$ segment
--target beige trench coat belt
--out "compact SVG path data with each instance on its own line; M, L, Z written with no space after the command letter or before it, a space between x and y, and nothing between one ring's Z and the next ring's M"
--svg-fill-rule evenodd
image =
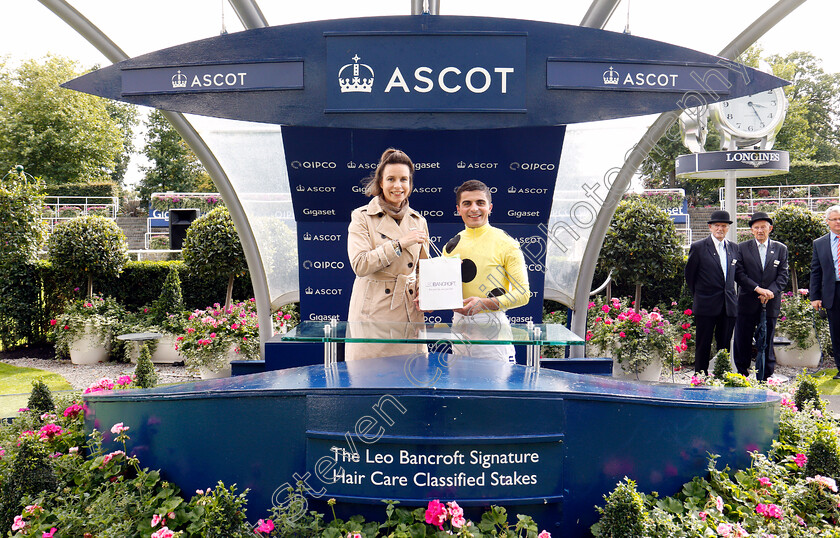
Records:
M402 306L407 306L413 303L414 297L409 291L413 289L416 281L416 273L409 274L400 274L396 279L392 278L375 278L372 274L361 278L374 281L394 283L394 290L391 303L390 310L396 309Z

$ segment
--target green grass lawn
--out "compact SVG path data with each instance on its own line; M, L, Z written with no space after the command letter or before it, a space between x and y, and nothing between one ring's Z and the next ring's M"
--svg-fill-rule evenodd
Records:
M20 408L26 406L32 386L32 380L42 379L53 392L71 390L72 386L62 377L58 374L38 369L17 367L0 362L0 417L8 417L15 416Z
M833 376L837 374L837 369L827 369L820 372L813 374L819 393L823 395L840 395L840 380L833 379Z

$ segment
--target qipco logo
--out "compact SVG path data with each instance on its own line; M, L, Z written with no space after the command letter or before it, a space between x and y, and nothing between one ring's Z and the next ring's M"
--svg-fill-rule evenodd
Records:
M295 160L291 162L291 167L294 169L336 169L336 163L324 161L320 162L316 161L303 161L303 162Z
M313 269L318 270L325 270L334 269L332 270L344 269L345 265L343 261L318 260L314 261L306 260L302 263L302 267L307 270Z
M510 165L510 170L517 171L517 170L528 171L553 171L556 169L556 165L553 163L526 163L512 162Z

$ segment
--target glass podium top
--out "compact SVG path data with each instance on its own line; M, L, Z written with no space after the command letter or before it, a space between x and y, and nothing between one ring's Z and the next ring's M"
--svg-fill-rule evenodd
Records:
M510 329L494 324L481 324L472 322L453 325L442 323L429 324L421 323L345 322L304 321L281 337L284 341L307 342L405 343L500 344L527 345L582 345L586 342L563 325L557 324L511 324Z

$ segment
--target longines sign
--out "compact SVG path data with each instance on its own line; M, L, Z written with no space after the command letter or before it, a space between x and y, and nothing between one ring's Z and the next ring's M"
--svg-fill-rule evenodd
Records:
M526 89L526 37L522 35L427 35L373 36L327 36L327 112L378 111L443 111L524 112Z

